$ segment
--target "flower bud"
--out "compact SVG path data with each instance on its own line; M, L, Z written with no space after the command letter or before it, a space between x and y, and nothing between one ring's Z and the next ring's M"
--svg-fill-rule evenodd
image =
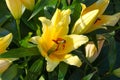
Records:
M29 10L33 10L35 2L35 0L21 0L22 4Z
M89 60L92 64L93 60L94 62L97 57L98 57L104 42L104 37L100 35L101 36L98 36L97 40L98 38L97 44L98 42L98 50L95 44L93 44L95 43L91 41L89 42L88 43L85 47L86 55L87 60L88 58L88 62Z
M13 37L11 33L9 33L9 34L5 36L0 38L0 54L4 53L5 51L6 53L6 49L9 45L12 40L12 36Z
M11 64L13 62L7 59L0 59L0 74L4 72L6 69L7 71L7 69Z
M24 9L20 0L6 0L6 3L8 8L15 19L20 19L24 10Z

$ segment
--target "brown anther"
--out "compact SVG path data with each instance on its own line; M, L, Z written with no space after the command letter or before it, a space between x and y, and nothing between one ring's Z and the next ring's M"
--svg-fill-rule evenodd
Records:
M57 45L57 47L55 51L57 51L59 48L62 43L63 50L65 47L66 40L65 40L61 38L57 38L57 40L53 40Z
M94 24L98 21L102 20L99 18L97 18Z

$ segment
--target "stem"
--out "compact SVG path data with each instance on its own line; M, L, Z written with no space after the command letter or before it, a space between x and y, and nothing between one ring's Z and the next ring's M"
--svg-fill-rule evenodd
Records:
M20 20L18 19L16 19L17 28L18 32L18 39L21 40L20 28L19 23L20 25Z

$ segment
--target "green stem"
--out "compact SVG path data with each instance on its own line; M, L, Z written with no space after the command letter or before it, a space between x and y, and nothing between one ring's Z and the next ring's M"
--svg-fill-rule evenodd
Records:
M19 23L20 25L20 20L18 18L16 21L18 33L18 39L21 40L20 28Z

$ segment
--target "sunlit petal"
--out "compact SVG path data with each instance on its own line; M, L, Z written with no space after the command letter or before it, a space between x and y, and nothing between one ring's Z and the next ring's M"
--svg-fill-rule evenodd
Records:
M103 25L108 26L115 26L115 25L118 21L120 18L120 13L117 13L113 15L104 15L100 16L100 19L99 17L100 21L99 19L95 24L95 26Z
M100 10L94 10L92 11L91 11L80 17L76 22L72 30L72 33L79 34L81 34L87 31L90 27L91 26L93 25L97 18L99 11Z
M73 55L69 54L65 56L64 62L68 64L73 65L79 67L83 64L82 63L78 56Z
M58 61L54 61L48 58L46 58L47 64L46 68L48 72L50 72L54 70L60 62Z
M35 2L35 0L21 0L22 3L27 9L32 10L33 10Z
M119 21L120 17L120 13L117 13L113 15L101 15L98 20L96 20L95 24L92 26L90 26L92 27L85 32L91 32L97 29L102 28L106 26L115 26L115 24Z
M64 24L65 22L65 24L68 23L69 24L70 23L69 16L71 12L71 10L70 9L64 10L60 11L62 10L57 9L53 16L51 20L54 25L58 24L58 23L62 21L60 20L65 20ZM65 19L65 17L66 17L66 18Z
M86 8L86 5L82 3L81 4L82 9L81 13L81 15Z
M4 53L6 50L6 49L9 45L12 39L12 34L10 32L9 34L5 36L0 38L0 54Z
M107 7L109 3L109 0L99 0L97 1L90 6L85 9L82 14L83 15L91 11L92 10L98 9L100 11L98 15L99 16L101 16Z

